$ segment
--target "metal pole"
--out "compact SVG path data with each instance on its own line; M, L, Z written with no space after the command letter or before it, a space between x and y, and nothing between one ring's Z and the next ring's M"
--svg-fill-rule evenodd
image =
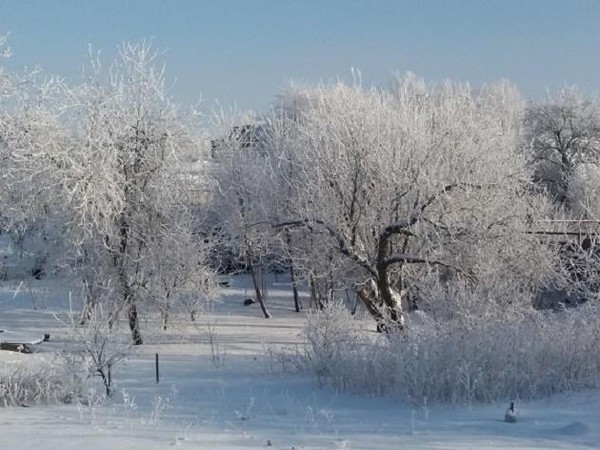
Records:
M156 381L157 385L159 382L159 355L157 352L155 355L155 365Z

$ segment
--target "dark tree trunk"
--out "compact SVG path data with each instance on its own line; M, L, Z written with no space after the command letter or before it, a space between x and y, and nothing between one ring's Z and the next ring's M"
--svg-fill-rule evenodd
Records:
M83 326L84 325L91 319L92 315L93 306L93 302L92 298L90 294L86 294L85 296L85 300L79 324Z
M374 295L379 296L383 304L385 311L382 312L388 316L386 319L395 327L400 330L404 330L404 317L399 292L396 296L390 284L388 271L389 267L386 261L386 257L390 235L385 235L380 238L378 246L378 250L376 268L377 276L375 280L377 291Z
M256 299L259 304L263 314L264 318L271 318L271 314L268 312L262 293L261 286L259 278L258 270L257 270L256 266L250 257L248 259L248 266L250 270L251 275L255 292Z
M140 332L138 314L129 280L126 273L125 264L129 241L129 226L125 215L121 215L119 222L119 226L120 240L118 253L115 257L115 264L118 268L119 280L121 287L123 306L127 308L128 321L134 345L142 345L143 341Z
M394 295L390 286L387 274L387 273L380 274L376 282L379 295L389 316L389 321L400 330L404 330L404 319L401 302L399 296Z
M367 310L375 320L377 324L377 331L386 331L387 327L385 318L382 312L377 304L375 293L373 290L363 287L358 290L357 293L358 296L365 306Z
M107 397L111 397L112 393L112 387L111 372L110 374L111 369L109 365L107 374L103 368L96 369L98 373L102 379L105 389L105 392Z
M311 295L314 300L316 309L317 307L320 311L324 309L324 301L322 293L318 281L311 275L310 279L311 291Z
M139 329L139 322L136 304L131 300L128 310L128 321L131 332L134 345L142 345L143 341Z
M310 279L310 284L311 292L309 308L311 309L317 306L318 305L317 300L317 296L315 282L314 278L311 274Z
M85 299L84 306L82 312L80 321L80 325L85 325L92 317L92 312L94 305L94 300L92 295L90 286L93 286L89 281L89 275L87 274L83 276L83 289L85 293ZM83 256L83 260L84 264L88 263L88 252L84 247Z
M168 327L168 323L169 313L168 308L167 308L163 311L162 316L163 330L166 331Z
M137 308L123 267L121 265L120 270L120 277L122 297L122 304L127 310L128 323L132 335L133 345L142 345L143 343L139 327L139 321ZM110 328L112 328L112 323L117 317L116 313L109 321Z
M302 305L299 299L299 295L298 292L293 264L294 263L290 264L290 277L292 284L292 288L294 301L295 309L296 312L300 312L302 309Z

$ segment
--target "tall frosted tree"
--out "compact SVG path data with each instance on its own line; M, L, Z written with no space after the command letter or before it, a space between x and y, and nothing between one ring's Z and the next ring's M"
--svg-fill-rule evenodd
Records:
M20 73L7 71L0 64L0 179L2 187L0 191L0 231L11 236L13 243L24 264L21 269L42 271L46 259L50 251L55 251L53 244L60 235L59 226L61 211L50 207L52 196L48 193L56 185L51 176L49 168L42 164L38 156L43 155L66 142L66 135L60 122L56 99L60 94L60 84L57 80L44 76L38 69L26 70ZM0 37L0 60L11 55L5 38ZM32 256L36 261L33 267L26 261L25 254ZM18 270L14 275L21 276L26 274Z
M301 106L291 114L286 114L274 121L276 158L280 162L272 167L285 167L285 173L278 174L283 190L290 193L276 228L308 231L319 236L320 242L354 268L355 284L365 305L382 326L404 327L401 293L422 275L423 270L435 271L438 277L474 279L499 271L532 275L525 262L534 258L535 241L519 232L527 228L527 220L533 212L527 196L528 173L518 146L523 103L514 88L504 81L475 92L467 85L445 83L438 87L428 85L411 74L398 80L393 90L385 91L341 84L295 91L302 99L286 103Z
M546 189L550 196L560 204L571 206L578 201L573 196L571 182L586 176L585 172L593 171L600 161L600 109L596 100L584 98L575 87L564 89L555 94L550 94L543 102L535 102L528 106L525 117L526 152L531 166L534 170L535 181Z
M61 84L57 90L58 106L53 117L61 126L40 145L21 152L20 163L24 171L45 182L51 209L61 211L65 254L63 264L80 278L85 300L82 322L93 316L95 308L102 308L102 314L112 327L123 313L126 317L134 345L143 344L139 316L140 304L149 308L165 301L176 303L179 297L193 295L202 298L208 296L211 275L204 260L204 249L196 227L196 217L191 211L193 201L190 188L203 176L197 172L191 180L182 163L185 156L198 150L196 139L185 116L169 99L165 89L164 68L157 64L157 53L145 44L125 44L120 50L118 60L105 72L93 57L84 82L74 87Z
M265 263L269 256L273 254L273 241L268 219L271 213L274 200L278 194L269 175L272 160L266 150L266 142L262 126L252 123L232 124L239 122L240 118L233 120L221 119L217 120L217 128L225 137L215 142L215 159L212 170L215 190L213 197L213 211L217 221L215 233L221 236L221 247L230 249L233 254L243 262L251 276L255 297L265 318L272 317L267 307L262 286L261 278L267 268Z

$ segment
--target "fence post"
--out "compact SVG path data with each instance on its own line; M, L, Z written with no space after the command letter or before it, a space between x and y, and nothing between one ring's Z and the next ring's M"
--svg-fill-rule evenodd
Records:
M155 365L156 381L157 385L159 382L159 355L157 352L155 355Z

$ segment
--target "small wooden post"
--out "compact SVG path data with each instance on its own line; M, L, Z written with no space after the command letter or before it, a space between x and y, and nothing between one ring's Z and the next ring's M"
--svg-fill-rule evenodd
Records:
M156 381L157 385L159 382L159 355L157 352L155 355L155 365Z

